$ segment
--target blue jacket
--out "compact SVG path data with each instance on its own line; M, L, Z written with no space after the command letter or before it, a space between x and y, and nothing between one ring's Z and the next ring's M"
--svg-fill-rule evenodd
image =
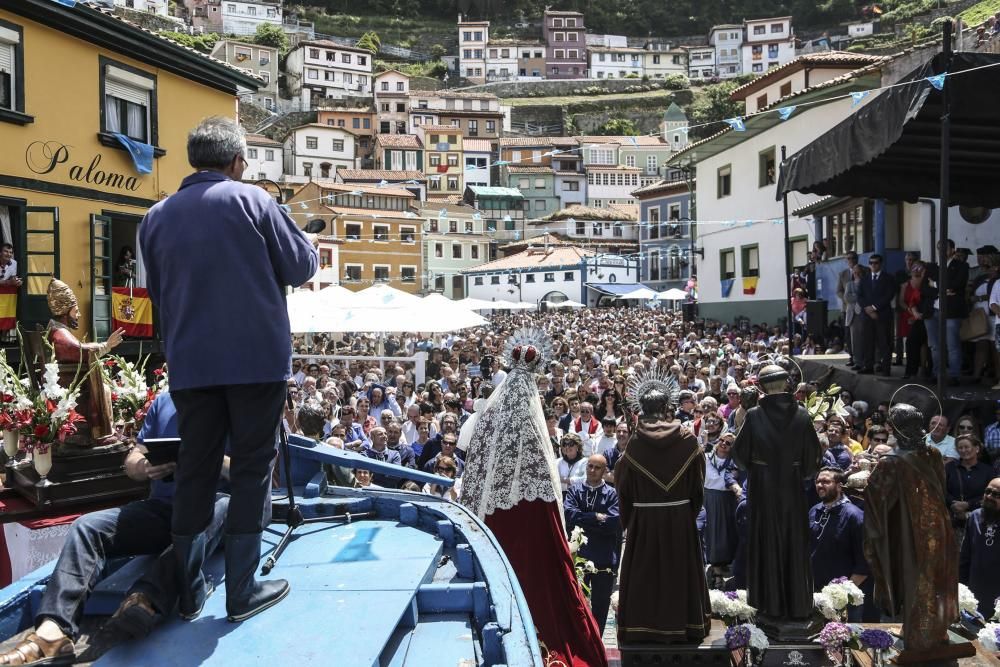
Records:
M179 437L176 408L168 391L162 392L152 401L136 439L140 444L147 439ZM154 499L172 503L175 489L175 484L171 475L170 481L161 480L150 480L150 499Z
M318 269L318 254L305 235L262 188L233 181L219 172L200 171L185 178L177 193L151 207L139 229L140 249L147 272L147 289L158 311L173 390L212 386L283 381L290 376L291 337L285 297L285 286L298 286L311 278Z
M581 482L570 485L564 496L564 507L567 532L571 533L574 527L581 527L589 542L580 548L579 555L594 562L595 566L600 569L607 568L617 569L621 545L619 502L617 491L605 482L596 492ZM595 516L599 513L605 514L607 518L602 524Z

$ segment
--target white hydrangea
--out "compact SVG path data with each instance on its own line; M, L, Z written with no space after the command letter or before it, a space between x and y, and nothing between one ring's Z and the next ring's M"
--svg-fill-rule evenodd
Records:
M814 593L814 607L826 620L836 621L840 620L840 616L829 597L824 592Z
M822 588L822 593L826 595L834 609L842 612L849 605L861 605L864 601L864 594L857 585L848 579L848 580L840 582L835 581L828 584Z
M751 648L758 651L763 651L769 648L769 641L765 633L755 625L751 624L745 624L750 633L749 643Z
M1000 652L1000 644L998 644L998 633L1000 633L1000 624L994 623L988 623L983 629L979 631L977 637L981 645L987 652L994 653Z
M976 614L978 611L978 601L970 589L966 585L959 583L958 598L958 605L960 610L972 614Z

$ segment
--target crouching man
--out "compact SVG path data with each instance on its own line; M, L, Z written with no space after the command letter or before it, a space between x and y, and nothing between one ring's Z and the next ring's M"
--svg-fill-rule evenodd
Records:
M168 392L162 392L152 403L137 439L139 444L128 454L125 463L126 474L135 481L150 481L150 497L118 507L83 515L74 522L43 595L35 621L35 630L11 650L0 655L0 665L52 665L71 664L75 657L74 642L79 633L79 624L86 601L109 559L141 555L159 555L132 588L107 626L117 634L134 638L145 636L160 619L172 612L178 598L171 541L175 462L152 466L143 443L146 439L178 437L176 409ZM216 496L213 519L209 529L209 552L219 545L230 496L219 492ZM225 458L222 477L228 478L229 461Z

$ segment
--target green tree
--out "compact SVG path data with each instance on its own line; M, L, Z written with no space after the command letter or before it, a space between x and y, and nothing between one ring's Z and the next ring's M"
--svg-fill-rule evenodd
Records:
M257 27L253 40L254 43L264 46L268 46L276 48L283 54L287 52L289 48L289 41L287 36L281 26L264 23Z
M430 55L436 59L440 59L446 54L446 50L444 46L436 43L431 46L430 51Z
M356 44L357 48L363 49L369 51L373 56L380 50L381 42L379 35L373 31L368 31L361 36Z
M609 119L595 131L595 135L610 136L634 136L639 133L634 122L626 118L621 117Z
M745 111L742 104L731 99L731 93L744 82L734 80L706 86L696 93L694 101L688 111L688 116L692 126L710 124L702 127L692 127L690 133L693 139L711 136L725 127L717 121L742 115Z

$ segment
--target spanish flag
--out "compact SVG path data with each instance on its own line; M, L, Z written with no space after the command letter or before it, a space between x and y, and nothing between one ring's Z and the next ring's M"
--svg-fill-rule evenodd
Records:
M743 295L754 295L756 292L758 280L758 277L745 277L742 279L743 289Z
M112 311L113 328L123 328L126 335L132 337L149 338L153 336L153 328L152 305L146 289L142 288L112 287Z
M0 285L0 330L6 331L14 329L16 325L16 318L18 286L14 285Z

